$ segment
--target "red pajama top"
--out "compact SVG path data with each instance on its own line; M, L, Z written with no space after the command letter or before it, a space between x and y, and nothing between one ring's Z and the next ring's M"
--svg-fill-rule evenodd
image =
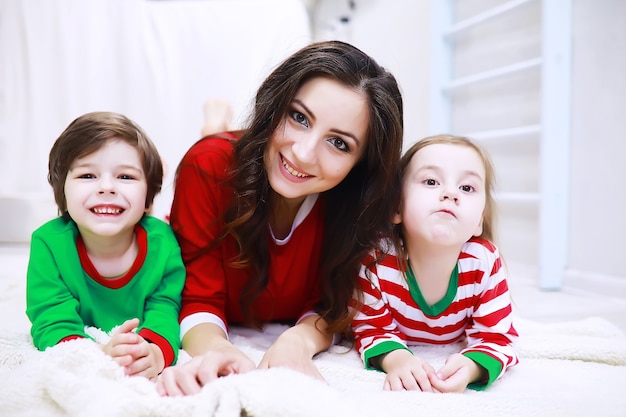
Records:
M219 235L224 224L223 216L233 198L233 189L228 183L230 167L233 155L233 143L229 140L217 137L207 137L194 144L182 159L177 178L171 213L170 222L179 242L187 273L186 281L182 296L181 321L181 330L183 334L195 325L206 322L215 323L227 330L228 324L240 323L244 320L239 298L252 271L231 266L231 260L237 259L239 252L234 238L228 236L217 245L209 249L214 238ZM254 305L261 321L295 321L312 311L318 299L320 282L318 269L324 226L322 197L311 196L307 214L306 200L299 216L307 215L284 242L278 242L273 238L268 224L266 236L269 254L269 280L266 288L256 300ZM228 134L233 139L237 138L232 134Z

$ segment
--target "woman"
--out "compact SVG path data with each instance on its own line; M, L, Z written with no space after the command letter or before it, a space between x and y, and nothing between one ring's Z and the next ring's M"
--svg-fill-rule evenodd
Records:
M343 331L352 321L347 306L355 287L361 260L372 247L376 249L381 233L390 233L389 221L378 214L389 212L391 203L384 194L393 183L393 175L401 154L403 129L401 93L394 77L371 58L353 46L339 41L312 43L290 56L271 73L258 90L252 115L247 130L203 138L189 150L179 165L171 214L171 224L179 240L187 272L180 319L183 348L194 358L188 363L163 372L157 388L161 394L175 395L196 393L206 383L220 376L254 370L255 364L228 341L227 331L230 324L259 326L270 321L296 323L277 338L257 367L285 366L323 380L312 360L312 356L330 347L334 333Z

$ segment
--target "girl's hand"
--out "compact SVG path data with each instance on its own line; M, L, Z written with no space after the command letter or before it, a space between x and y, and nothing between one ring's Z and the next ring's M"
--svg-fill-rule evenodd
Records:
M382 359L380 363L382 368L387 374L383 387L384 390L391 391L413 390L427 392L435 392L432 387L428 375L435 372L434 368L428 363L404 349L397 349L386 354Z
M463 392L469 384L473 382L487 379L487 375L486 371L472 360L461 354L457 353L450 356L442 368L436 373L433 372L429 374L429 379L433 387L442 392Z
M233 346L229 344L219 350L211 350L195 357L185 364L167 367L161 374L157 382L157 392L163 396L169 396L192 395L200 392L203 386L219 377L234 374L244 373L254 369L254 363L242 352Z

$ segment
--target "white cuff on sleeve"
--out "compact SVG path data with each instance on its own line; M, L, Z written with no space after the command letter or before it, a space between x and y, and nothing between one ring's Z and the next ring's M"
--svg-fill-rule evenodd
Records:
M228 340L228 334L226 326L223 320L214 314L205 312L201 312L199 313L195 313L188 316L183 319L180 324L180 336L181 340L186 333L192 328L199 324L206 323L210 323L214 324L218 326L223 330Z

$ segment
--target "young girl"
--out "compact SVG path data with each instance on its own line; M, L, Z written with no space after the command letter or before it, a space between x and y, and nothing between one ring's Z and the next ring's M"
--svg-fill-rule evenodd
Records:
M512 324L510 296L501 257L493 242L494 204L492 193L493 167L486 153L467 138L447 135L440 135L426 138L412 146L400 160L399 209L392 218L397 227L389 245L392 249L387 256L374 251L363 265L360 275L360 291L354 301L359 310L352 323L357 348L367 369L380 369L387 373L384 390L419 390L431 392L461 392L467 388L484 389L519 361L512 344L518 335ZM467 347L448 358L442 369L436 370L409 349L408 345L452 343L467 338Z
M145 214L161 187L163 172L161 160L155 147L140 127L124 116L116 113L95 112L83 115L72 122L54 143L49 156L49 179L61 216L39 227L32 236L27 274L27 314L32 324L31 332L35 346L40 350L76 338L89 338L84 327L93 326L107 332L120 325L102 349L126 369L127 374L154 378L167 366L175 363L180 346L178 316L185 273L178 244L168 224Z
M344 330L350 323L348 307L363 256L378 244L380 234L390 232L391 224L379 214L393 209L384 193L392 184L402 145L402 99L395 77L354 46L338 41L309 44L283 61L266 79L258 90L250 122L245 130L205 138L191 147L179 166L171 215L171 224L179 240L187 272L181 312L182 347L194 358L186 364L168 368L159 379L159 393L171 395L196 393L207 382L219 376L282 365L323 380L312 359L314 355L328 348L335 332ZM228 325L261 326L268 321L295 324L280 335L257 365L228 341Z

